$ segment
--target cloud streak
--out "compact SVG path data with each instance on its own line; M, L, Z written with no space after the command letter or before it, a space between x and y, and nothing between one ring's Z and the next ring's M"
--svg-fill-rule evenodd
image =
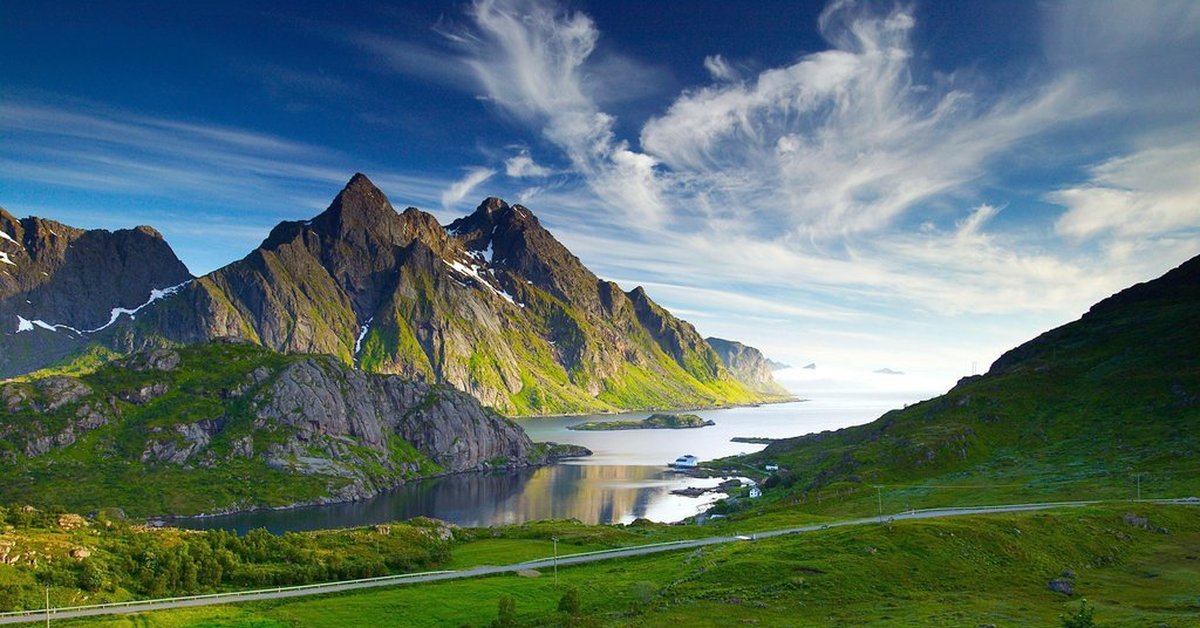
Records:
M441 203L444 208L450 208L456 205L483 183L495 175L497 171L487 168L478 167L469 169L466 175L448 187L441 195Z
M544 138L559 148L593 192L617 208L648 223L657 223L666 211L655 169L657 160L632 149L627 141L615 138L615 117L598 109L585 83L586 68L600 34L591 18L580 12L569 12L550 3L527 0L477 0L470 9L472 26L452 39L463 51L465 63L474 71L486 99L507 114L540 129Z

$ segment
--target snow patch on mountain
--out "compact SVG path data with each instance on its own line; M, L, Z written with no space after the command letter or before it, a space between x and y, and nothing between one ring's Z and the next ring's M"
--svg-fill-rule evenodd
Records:
M464 264L456 260L442 260L447 266L461 274L474 279L477 285L482 285L495 294L510 303L519 307L526 307L522 304L517 302L513 295L495 286L481 274L478 268ZM484 269L488 272L491 270Z
M39 319L31 320L27 319L17 314L18 323L16 333L32 331L37 327L48 331L55 332L62 330L73 332L78 335L82 335L81 331L70 326L62 324L51 324Z
M127 314L132 319L142 309L161 299L176 293L192 281L189 280L177 285L161 289L152 289L149 299L142 304L132 309L128 308L118 307L112 308L109 321L100 327L90 330L86 330L85 333L93 333L98 332L114 324L122 314Z
M354 348L354 354L356 357L360 353L362 342L367 334L373 321L373 316L365 324L361 326L360 332L356 340Z

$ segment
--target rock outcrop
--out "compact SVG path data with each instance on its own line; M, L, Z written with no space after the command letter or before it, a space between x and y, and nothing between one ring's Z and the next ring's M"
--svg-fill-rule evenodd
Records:
M230 469L253 469L243 490L249 497L237 503L212 503L212 509L226 511L296 503L278 500L256 484L272 473L317 479L325 486L320 494L303 501L328 502L363 498L407 480L446 473L537 465L562 457L590 454L582 449L533 443L519 426L453 388L351 369L332 356L281 355L256 346L227 342L134 354L80 378L59 376L0 384L0 398L7 413L0 416L0 466L0 501L5 501L6 472L23 476L32 470L50 469L64 460L90 460L93 467L136 464L146 468L141 482L148 487L189 477L178 492L204 484L203 478L225 477ZM102 478L79 477L78 483L105 482Z
M757 392L774 397L791 397L789 391L775 381L772 371L777 369L777 364L768 359L757 349L735 341L711 337L705 339L714 350L735 378Z

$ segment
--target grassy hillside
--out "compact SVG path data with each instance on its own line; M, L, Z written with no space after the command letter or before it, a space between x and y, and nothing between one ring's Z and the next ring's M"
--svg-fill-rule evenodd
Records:
M224 399L259 367L275 371L294 358L247 345L215 344L180 349L181 365L169 371L130 369L110 363L92 370L73 364L39 373L39 378L6 385L6 393L28 395L34 402L0 418L0 503L28 503L43 506L63 506L86 511L122 505L134 516L170 512L194 513L242 501L281 504L312 499L326 493L325 481L316 477L297 477L269 467L261 458L234 459L217 468L160 464L141 457L155 434L176 425L221 418L227 428L209 445L213 450L227 452L239 438L249 435L260 448L282 435L255 428L247 399ZM101 413L114 419L91 431L72 430L76 442L33 457L26 455L30 440L64 433L82 409L96 405ZM78 399L56 398L33 384L61 373L81 374L78 380L91 391ZM130 396L130 392L161 383L167 392L144 403ZM91 356L84 356L83 363L92 362Z
M886 510L915 506L1059 499L1134 498L1139 478L1144 496L1200 495L1200 334L1200 260L1193 260L1160 279L1131 288L1097 305L1081 319L1045 334L1003 356L986 375L964 379L945 395L891 412L866 425L774 442L762 452L732 463L760 469L770 462L783 468L767 480L776 500L817 512L862 512L880 497L873 486L882 484Z
M515 602L516 626L777 625L977 626L1058 625L1059 615L1077 610L1083 597L1095 608L1095 619L1103 626L1190 625L1200 620L1194 577L1200 545L1200 519L1191 508L1132 504L1033 514L979 516L833 529L807 534L560 569L557 587L549 570L448 583L391 588L297 600L181 610L61 624L85 626L374 626L487 626L496 618L499 598L509 595ZM549 546L537 535L552 533L549 529L528 531L531 538L519 538L517 529L506 529L501 538L455 541L448 566L503 562L548 554ZM580 611L573 617L557 609L565 591L575 589ZM1052 578L1070 582L1075 594L1068 596L1046 588ZM1127 513L1149 518L1150 530L1124 522Z
M402 481L457 470L538 463L550 455L544 447L534 446L517 426L483 408L465 394L445 388L355 372L330 358L281 354L254 345L217 343L142 353L92 368L95 356L0 387L0 502L66 507L83 513L118 506L132 516L181 515L361 498Z

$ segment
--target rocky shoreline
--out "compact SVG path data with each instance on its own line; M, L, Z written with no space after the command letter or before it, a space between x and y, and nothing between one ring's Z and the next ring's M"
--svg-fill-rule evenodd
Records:
M158 515L144 518L148 525L163 527L175 521L203 519L256 512L285 511L303 508L335 505L368 500L409 483L444 477L473 473L490 473L553 465L565 460L590 456L594 452L579 445L546 442L534 444L547 446L547 455L543 460L527 464L512 464L501 467L494 467L453 471L399 480L379 486L372 490L357 491L347 496L328 496L277 506L260 506L240 507L235 505L223 508L191 515Z

